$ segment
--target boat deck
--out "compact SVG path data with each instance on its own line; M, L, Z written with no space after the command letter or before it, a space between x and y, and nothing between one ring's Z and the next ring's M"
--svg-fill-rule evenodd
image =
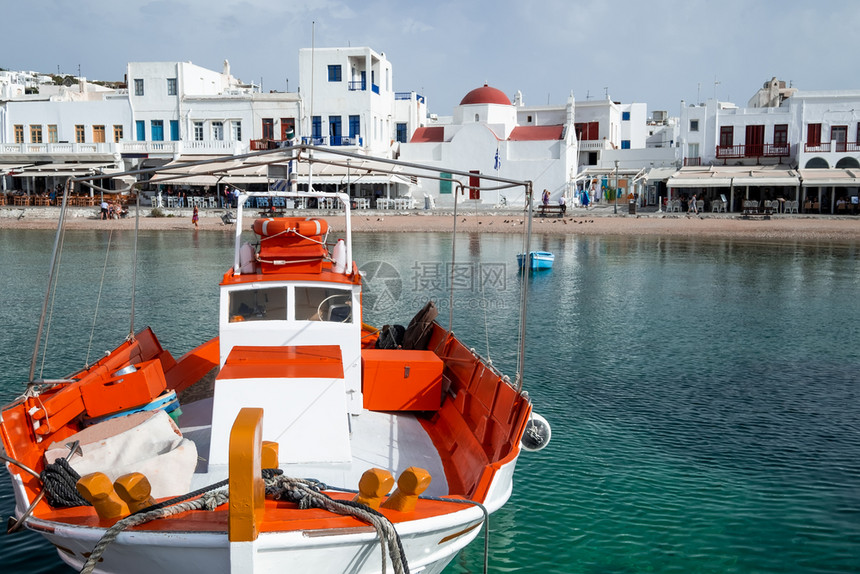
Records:
M381 468L389 471L397 478L407 467L414 466L427 470L432 475L432 482L424 495L441 496L448 494L448 486L441 459L434 445L415 415L408 413L377 412L364 410L359 416L350 416L350 441L352 461L342 463L280 464L281 468L287 476L298 478L311 478L319 480L331 487L356 490L362 474L370 468ZM209 450L212 410L212 398L207 398L183 406L179 424L184 436L196 444L199 459L197 469L192 480L192 489L201 488L227 478L228 470L226 465L208 465L206 460Z

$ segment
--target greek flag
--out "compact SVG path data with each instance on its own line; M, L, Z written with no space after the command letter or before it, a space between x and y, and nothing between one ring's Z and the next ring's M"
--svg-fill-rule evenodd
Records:
M497 172L500 169L501 165L499 149L498 146L495 155L494 168Z
M277 179L270 184L270 191L286 191L288 188L288 181L284 179Z

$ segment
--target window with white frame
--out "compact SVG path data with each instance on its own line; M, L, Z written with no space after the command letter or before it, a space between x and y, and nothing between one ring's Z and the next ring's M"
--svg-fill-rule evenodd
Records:
M694 132L698 132L699 130L699 120L697 119L692 119L691 118L690 123L689 131Z
M224 129L223 122L219 121L212 121L212 139L218 141L224 141Z
M242 141L241 121L237 120L231 121L232 133L232 139L235 141Z
M193 121L193 141L203 141L204 137L204 126L202 121Z
M144 96L144 79L134 79L134 96Z
M167 95L172 96L177 95L177 78L167 78Z

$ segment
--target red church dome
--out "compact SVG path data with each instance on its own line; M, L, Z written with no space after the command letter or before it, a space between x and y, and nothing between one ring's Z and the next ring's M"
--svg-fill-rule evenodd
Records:
M471 91L461 100L460 105L481 104L490 104L511 105L509 98L501 91L486 84L483 87L477 88Z

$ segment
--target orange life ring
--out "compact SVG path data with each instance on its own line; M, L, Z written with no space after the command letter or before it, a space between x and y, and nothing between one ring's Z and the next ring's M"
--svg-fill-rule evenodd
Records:
M328 231L328 222L322 219L310 218L297 218L274 218L258 219L254 221L253 230L256 234L262 237L269 237L280 234L286 231L293 231L302 236L308 237L322 235Z

